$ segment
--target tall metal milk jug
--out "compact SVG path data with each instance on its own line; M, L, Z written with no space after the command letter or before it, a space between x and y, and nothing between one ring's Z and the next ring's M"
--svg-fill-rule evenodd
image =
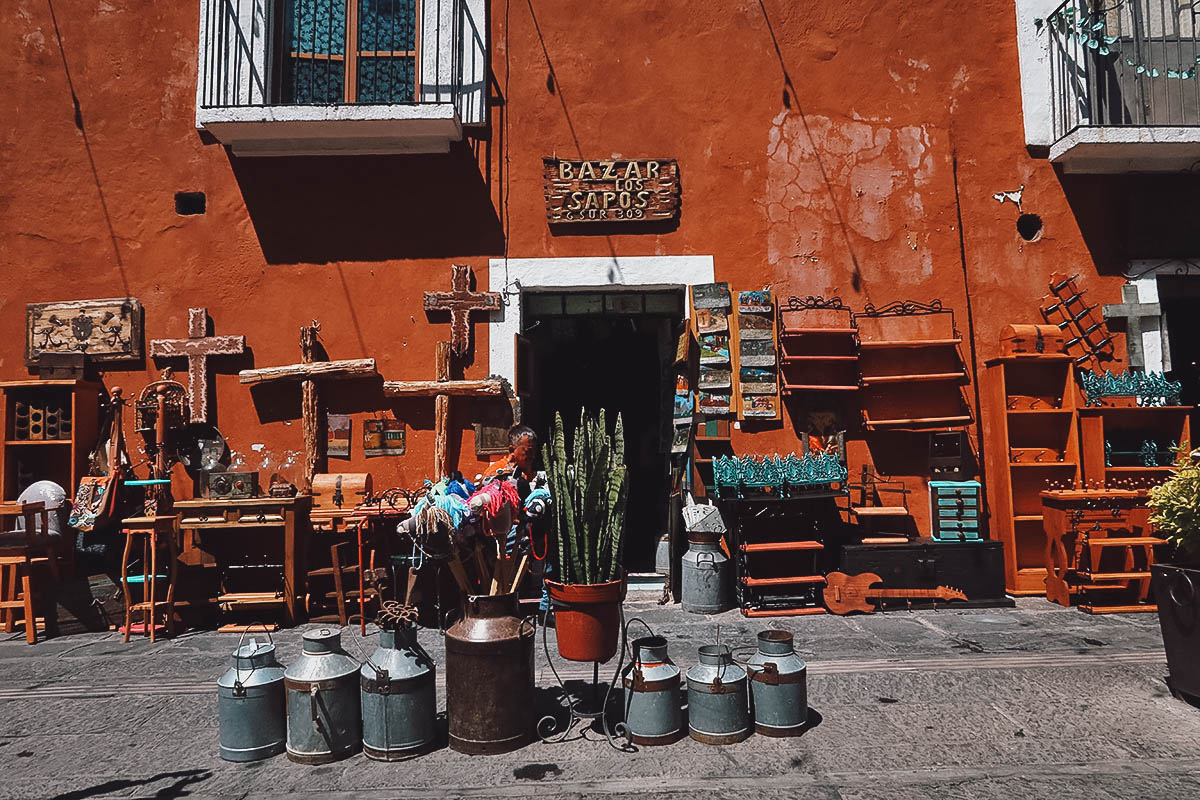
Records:
M286 735L284 668L276 661L276 649L273 642L260 643L252 637L248 644L242 644L233 652L231 668L217 680L220 757L229 761L244 762L260 760L284 752Z
M362 739L358 673L360 664L341 649L339 631L322 628L303 633L303 651L299 660L286 670L284 680L287 696L287 758L298 763L317 764L332 762L351 755L359 749Z
M682 557L682 604L685 611L701 614L718 614L730 608L730 583L731 573L729 559L720 548L720 533L689 531L688 535L689 547Z
M534 625L532 621L519 619L517 594L511 593L497 596L468 596L464 614L446 633L446 703L449 727L449 745L451 749L467 754L490 754L508 752L529 744L535 733L534 686Z
M706 645L699 648L699 663L687 671L689 730L691 738L706 744L730 744L742 741L751 734L747 680L747 673L733 661L731 649L725 645Z
M747 669L750 679L753 712L756 732L769 736L781 737L798 735L803 732L808 715L805 662L795 653L792 633L780 630L767 630L758 634L758 651L748 661Z
M669 660L666 639L659 636L647 636L633 641L634 657L630 672L624 679L625 698L624 707L626 727L633 743L648 746L669 744L679 739L682 732L682 715L680 691L680 669Z
M379 635L379 646L360 670L360 681L364 752L370 758L378 760L398 760L428 747L436 739L436 715L435 668L431 658L418 643L416 627L401 621L394 629L382 629Z

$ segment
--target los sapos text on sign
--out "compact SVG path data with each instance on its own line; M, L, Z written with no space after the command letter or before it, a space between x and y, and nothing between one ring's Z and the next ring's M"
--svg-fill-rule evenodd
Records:
M544 173L548 223L635 222L672 220L678 216L680 193L677 162L672 159L567 160L544 157Z

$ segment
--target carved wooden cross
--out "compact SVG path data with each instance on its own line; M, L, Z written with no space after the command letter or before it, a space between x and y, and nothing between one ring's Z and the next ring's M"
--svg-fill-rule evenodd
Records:
M449 404L450 396L473 397L502 397L508 395L513 399L504 379L492 377L481 380L450 380L450 356L452 345L441 341L437 346L436 367L437 381L384 381L383 388L385 396L393 398L420 397L435 397L435 450L434 473L435 480L448 476L450 471L448 460Z
M376 363L373 358L333 361L315 361L315 353L320 325L314 320L313 325L300 328L301 363L291 365L239 371L239 381L243 384L253 384L286 380L300 380L302 395L301 401L303 434L305 447L304 476L305 490L309 491L326 438L318 432L319 418L318 382L322 380L348 379L377 376Z
M1135 284L1123 284L1122 289L1123 302L1119 304L1105 304L1102 309L1106 319L1114 320L1123 319L1125 326L1128 366L1132 368L1145 369L1145 362L1142 341L1143 321L1152 319L1158 321L1161 316L1161 305L1157 303L1139 303L1138 288ZM1169 349L1164 346L1163 351L1165 357Z
M453 265L452 290L448 292L425 292L424 297L424 310L429 311L449 311L451 316L451 351L458 356L463 356L467 353L470 338L469 315L472 311L497 310L501 308L501 294L492 292L474 292L470 291L471 269L465 265Z
M188 394L191 422L207 422L208 404L207 400L208 378L207 363L209 357L242 354L245 348L245 337L241 335L207 336L208 313L206 308L188 308L189 318L188 339L156 339L150 341L150 355L156 358L186 358L188 362Z

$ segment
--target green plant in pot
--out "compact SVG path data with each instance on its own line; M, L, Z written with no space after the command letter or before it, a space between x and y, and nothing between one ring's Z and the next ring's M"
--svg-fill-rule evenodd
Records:
M619 414L610 436L603 409L595 418L582 411L568 452L566 431L560 414L555 415L554 425L542 453L554 502L552 520L561 582L546 581L554 608L559 654L568 661L605 662L616 653L619 630L619 607L625 587L621 564L624 537L626 501L628 492L623 423Z
M1179 449L1175 468L1168 481L1150 490L1152 513L1150 520L1175 549L1177 555L1174 562L1151 565L1152 585L1157 606L1173 691L1191 699L1193 703L1200 702L1200 450L1191 451L1185 443Z

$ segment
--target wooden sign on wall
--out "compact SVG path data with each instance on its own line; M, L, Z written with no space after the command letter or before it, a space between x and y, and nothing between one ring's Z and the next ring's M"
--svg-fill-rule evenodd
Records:
M29 365L36 365L43 354L80 353L95 361L111 361L142 358L143 308L137 298L119 298L27 304L25 362Z
M544 186L549 223L662 222L676 219L679 213L680 191L677 162L672 159L569 160L544 157Z

